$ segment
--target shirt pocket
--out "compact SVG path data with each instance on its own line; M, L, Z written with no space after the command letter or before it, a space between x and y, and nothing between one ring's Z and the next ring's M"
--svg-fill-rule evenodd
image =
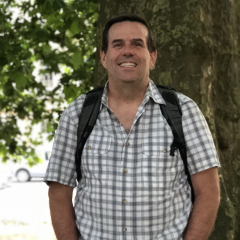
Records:
M82 160L82 170L83 174L86 179L86 181L92 184L92 186L97 185L107 185L109 171L108 168L108 154L111 148L112 141L112 137L110 135L107 131L107 130L97 124L96 124L84 147L83 151Z
M165 142L161 140L163 139L159 137L152 141L149 141L149 139L144 139L142 146L142 183L144 187L150 190L156 191L156 195L164 195L172 191L176 182L179 171L181 167L181 162L179 166L179 159L180 155L178 150L176 150L174 156L170 156L170 148L173 138L165 138Z

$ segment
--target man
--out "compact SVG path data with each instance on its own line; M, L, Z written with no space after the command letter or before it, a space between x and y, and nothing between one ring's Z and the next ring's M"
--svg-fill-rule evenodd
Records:
M179 151L175 151L175 156L170 156L169 151L173 138L171 130L165 119L161 114L160 105L165 103L157 88L149 78L149 72L153 67L156 61L157 53L151 33L146 22L137 16L127 15L122 15L109 20L103 32L103 41L101 55L101 61L108 73L108 82L105 87L102 99L102 103L96 124L84 147L81 166L82 178L78 184L74 207L72 203L72 194L76 179L75 156L77 141L77 135L78 117L86 95L81 96L67 107L62 116L56 134L51 158L45 179L49 185L50 208L53 225L58 240L104 240L130 239L139 240L206 240L212 231L219 203L219 187L217 169L219 165L215 148L211 135L205 120L195 103L187 97L178 93L178 96L183 114L183 129L187 147L189 169L195 194L195 201L192 207L190 188L185 176L183 163Z

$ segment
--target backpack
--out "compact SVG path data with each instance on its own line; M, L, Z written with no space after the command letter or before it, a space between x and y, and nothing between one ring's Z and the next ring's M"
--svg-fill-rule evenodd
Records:
M174 138L170 150L170 155L174 157L175 150L179 149L180 154L184 165L185 173L187 175L187 179L191 188L191 199L194 203L195 198L187 161L187 154L186 147L182 125L182 113L178 98L174 89L166 87L167 86L157 85L159 91L166 103L166 105L162 104L160 106L162 114L165 118L171 128ZM101 103L101 99L103 92L103 86L98 88L94 89L87 93L85 100L83 104L82 110L79 116L79 120L77 132L77 147L75 155L75 161L76 167L77 177L78 183L81 178L81 157L84 146L88 138L91 133L96 122L98 116Z

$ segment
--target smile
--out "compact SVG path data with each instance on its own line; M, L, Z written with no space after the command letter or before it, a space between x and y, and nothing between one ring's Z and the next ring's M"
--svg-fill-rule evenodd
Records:
M128 67L129 68L138 66L137 65L137 64L130 62L125 62L118 65L121 67Z

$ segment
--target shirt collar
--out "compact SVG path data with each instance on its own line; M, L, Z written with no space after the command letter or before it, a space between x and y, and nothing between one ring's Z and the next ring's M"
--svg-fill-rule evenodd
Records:
M107 95L108 87L108 81L105 85L103 92L101 102L102 100L102 103L100 109L101 111L104 104L107 108L108 106L108 99Z
M151 79L149 79L149 85L148 87L143 101L147 102L151 96L152 100L159 104L162 104L166 105L166 102L164 100L157 87ZM108 87L108 81L105 85L103 92L102 99L102 104L100 110L101 110L103 106L104 104L107 108L108 106L108 99L107 95Z
M151 79L149 79L149 86L145 95L145 98L150 98L150 96L153 100L155 102L159 104L163 104L166 105L166 102L164 100L157 87Z

